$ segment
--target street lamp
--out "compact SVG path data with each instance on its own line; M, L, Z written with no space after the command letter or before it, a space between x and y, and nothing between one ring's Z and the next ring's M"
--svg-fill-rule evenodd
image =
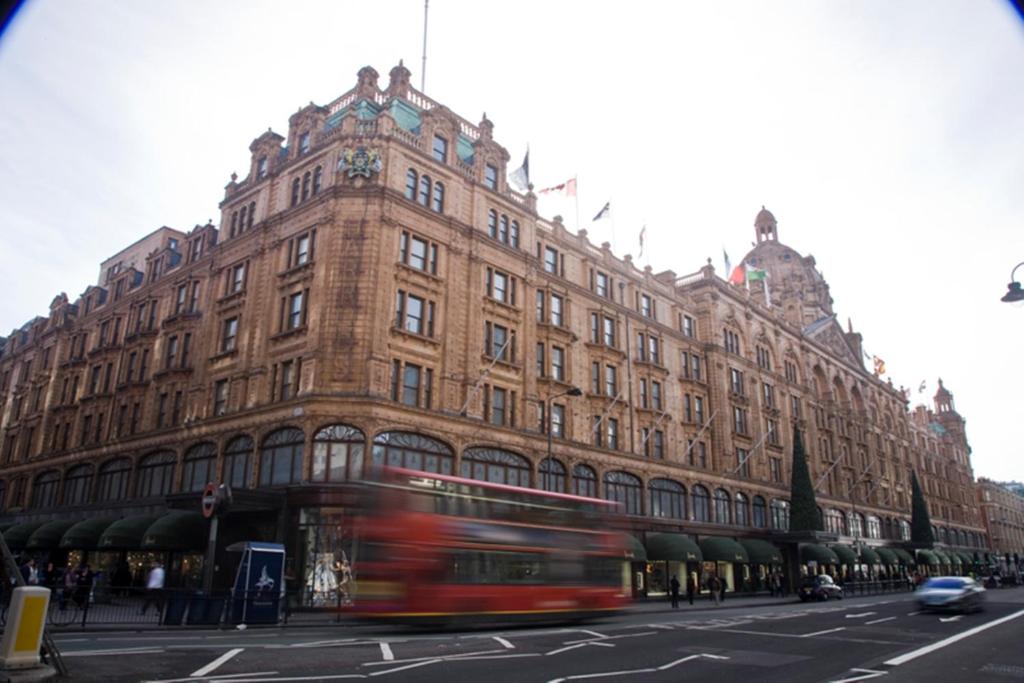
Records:
M549 490L548 483L550 461L552 457L552 417L551 404L552 400L565 396L581 396L583 392L579 387L574 386L562 392L545 398L545 410L547 433L547 452L545 460L542 463L542 481L541 488L544 490Z
M1017 269L1024 265L1024 261L1015 266L1011 272L1011 281L1008 285L1008 291L1000 300L1004 302L1018 304L1024 302L1024 291L1020 282L1016 281L1014 278Z

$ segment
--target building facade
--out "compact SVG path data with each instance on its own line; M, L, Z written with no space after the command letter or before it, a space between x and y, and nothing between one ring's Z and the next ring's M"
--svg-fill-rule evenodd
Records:
M292 579L305 587L313 567L354 551L347 531L350 483L375 465L388 464L617 500L641 546L659 533L677 534L699 550L685 557L650 557L690 564L683 571L723 573L731 587L757 588L777 559L754 541L785 544L793 430L802 431L827 541L868 549L863 566L886 567L870 550L909 541L911 469L925 488L937 539L954 560L986 546L963 423L944 388L932 408L909 409L905 395L864 368L859 334L840 326L815 261L778 242L778 223L766 209L755 218L756 245L743 262L768 272L768 281L737 288L708 265L686 276L643 268L536 212L536 196L506 187L508 152L494 140L491 120L471 123L411 87L409 71L399 64L383 89L373 68L361 69L355 88L326 106L308 105L291 116L287 138L268 130L252 142L249 173L227 184L220 222L184 232L162 227L101 264L100 280L74 300L57 295L48 313L11 332L0 355L0 513L24 535L43 524L73 526L99 517L145 520L174 509L198 510L199 493L208 482L225 482L233 491L223 544L246 538L286 542ZM99 535L92 550L113 553L102 561L143 563L151 552L173 552L173 575L194 582L204 529L184 522L178 538L156 545L141 531L138 549ZM657 590L674 566L636 563L635 589Z
M1021 560L1024 555L1024 496L1006 485L981 477L977 484L977 492L982 518L986 527L991 555L991 562L1013 573L1018 573Z

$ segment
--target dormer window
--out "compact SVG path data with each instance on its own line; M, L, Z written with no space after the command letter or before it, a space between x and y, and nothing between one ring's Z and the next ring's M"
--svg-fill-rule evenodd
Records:
M257 170L256 174L258 179L266 178L267 172L267 157L261 157L257 162Z
M497 190L498 169L494 166L489 164L485 166L484 185L493 190Z
M433 155L434 159L442 163L447 163L448 142L446 138L435 134L433 138Z
M175 238L170 238L168 244L168 248L172 251L177 251L178 247L178 240Z
M310 132L306 132L301 134L299 138L299 154L303 155L309 152L310 148Z

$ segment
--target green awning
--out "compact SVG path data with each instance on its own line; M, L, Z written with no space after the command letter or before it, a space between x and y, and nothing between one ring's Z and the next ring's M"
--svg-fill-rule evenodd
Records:
M898 565L900 562L899 558L893 549L885 548L876 548L875 550L883 564L893 566Z
M4 538L9 548L24 549L31 535L46 522L42 521L31 521L13 525L3 533Z
M747 552L751 564L761 564L778 565L783 563L782 553L775 545L767 541L759 539L740 539L739 542Z
M177 551L200 550L205 548L207 540L207 525L203 517L199 512L189 511L178 511L168 513L157 520L147 529L143 537L142 550L164 550Z
M800 547L800 554L801 562L805 563L813 561L823 565L828 564L839 564L839 559L834 551L823 545L817 544L805 544Z
M933 550L931 551L938 560L938 564L943 565L949 565L950 563L949 558L942 552L938 550Z
M961 558L965 566L969 566L974 564L974 560L971 554L963 552L958 552L958 554Z
M625 551L625 559L634 562L647 562L647 553L642 543L635 536L628 534L622 534L624 539Z
M77 523L66 531L60 541L59 548L67 549L92 550L98 548L100 538L104 531L115 522L117 518L92 518Z
M658 533L647 536L647 559L651 561L684 561L702 562L703 556L700 547L690 538L681 534L667 533Z
M951 565L956 566L962 566L963 562L961 557L956 552L950 551L946 554L948 558Z
M939 565L939 560L932 551L925 549L920 549L916 551L918 564L935 565Z
M102 534L99 539L98 548L102 550L115 549L141 549L143 537L147 530L158 518L157 516L144 515L123 518L112 523Z
M857 556L853 549L846 545L840 544L835 544L830 547L838 558L841 564L852 566L858 564Z
M893 548L892 551L896 556L900 562L902 564L906 566L914 566L916 563L912 555L904 549L900 548Z
M860 562L864 564L873 565L878 565L881 561L878 554L873 549L863 545L860 549Z
M702 553L704 561L713 561L736 562L745 563L749 562L747 551L739 544L731 538L719 537L706 537L700 541L700 549Z
M43 524L30 536L26 544L26 549L31 550L49 550L57 548L62 537L66 531L76 524L77 520L53 520Z

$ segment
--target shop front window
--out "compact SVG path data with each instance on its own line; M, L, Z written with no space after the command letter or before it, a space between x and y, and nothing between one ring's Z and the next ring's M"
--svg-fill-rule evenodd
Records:
M317 481L340 482L361 477L362 472L365 435L357 428L337 423L319 430L314 437L314 450L312 480Z
M304 508L299 511L299 555L304 563L301 569L302 583L301 604L306 607L335 608L349 603L358 551L352 531L352 518L341 508Z

